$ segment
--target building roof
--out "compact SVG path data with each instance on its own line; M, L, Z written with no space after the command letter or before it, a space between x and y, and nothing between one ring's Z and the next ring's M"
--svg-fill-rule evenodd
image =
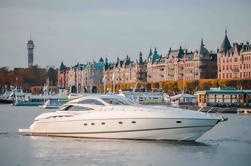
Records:
M156 48L155 47L154 53L152 57L152 63L154 63L160 60L161 58L161 57L158 53Z
M140 50L139 57L139 64L144 64L143 57L142 56L142 52Z
M168 54L168 57L179 58L183 58L184 56L184 48L183 50L180 46L180 49L175 50L171 50L171 47Z
M211 57L209 55L209 51L203 46L205 46L203 42L203 38L201 41L200 50L199 48L200 57L204 58L207 57Z
M227 36L227 30L225 30L225 36L223 41L222 42L220 47L219 52L226 52L230 49L231 49L232 46L231 45Z
M203 40L204 39L201 39L201 43L199 49L195 51L195 52L194 56L197 57L199 57L201 59L206 59L204 58L208 59L211 59L212 58L209 52L204 46L205 46Z
M148 57L148 58L149 63L152 59L153 53L152 54L152 49L150 47L150 51Z
M248 43L250 42L246 42L246 44L242 43L241 42L240 49L241 52L246 52L251 51L251 44Z
M103 58L101 57L99 60L99 62L104 62Z
M114 68L114 63L112 62L108 62L108 59L106 57L104 65L105 70Z
M127 66L131 64L132 62L129 56L127 55L124 61L125 66Z
M171 97L170 96L171 100L176 100L180 98L196 98L196 96L188 94L184 94L186 93L182 94L179 94Z
M62 60L60 67L60 71L64 71L66 68L66 67L63 63L63 62Z
M96 69L103 70L104 68L104 63L102 62L94 62L94 68Z
M228 87L226 88L210 88L210 90L200 91L197 92L197 94L222 94L229 95L234 94L232 95L241 94L246 94L251 95L251 90L238 90L234 88Z
M116 67L122 67L124 62L124 61L119 59L119 57L117 57L117 60L115 64Z

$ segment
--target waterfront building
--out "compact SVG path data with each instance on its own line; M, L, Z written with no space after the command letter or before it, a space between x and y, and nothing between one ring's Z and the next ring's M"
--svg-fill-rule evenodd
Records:
M102 87L102 83L104 67L104 62L102 58L99 58L101 59L97 62L95 61L87 63L84 69L82 75L83 73L83 87L84 87L86 92L93 93L101 92Z
M204 46L203 40L201 40L201 46L194 52L189 52L181 47L179 49L175 50L170 49L167 55L163 57L163 56L159 54L156 47L153 52L150 48L150 52L146 60L143 60L142 52L139 53L139 58L134 62L128 55L123 59L121 60L117 58L116 62L108 62L107 57L104 62L103 57L97 62L89 62L85 64L79 64L67 68L62 61L58 74L58 88L64 88L72 92L97 92L97 91L101 92L104 85L114 88L119 87L123 84L123 88L133 88L137 86L137 83L157 83L171 80L176 81L185 79L186 80L196 80L208 78L217 78L217 58L216 54L209 52ZM115 89L107 89L111 91Z
M163 57L162 59L162 55L159 55L156 48L155 48L153 53L151 48L147 59L147 82L151 83L154 82L160 82L165 80L166 73L165 72L165 61Z
M208 79L212 79L217 78L217 54L208 51L205 47L202 38L201 43L199 49L195 50L196 51L192 54L188 54L183 61L185 62L184 67L184 74L185 80L193 80Z
M180 45L180 48L175 50L173 50L170 48L168 53L166 57L165 58L165 80L172 80L174 81L183 80L184 72L184 63L183 59L185 51L186 51L187 58L191 53L192 55L192 52L188 53L187 50L183 49Z
M69 91L73 93L77 93L78 90L77 89L78 84L77 81L77 71L76 73L78 65L74 65L76 66L71 66L68 71L68 80L67 84L70 85L66 88L70 90Z
M34 54L33 56L34 43L33 40L30 39L27 44L28 54L28 66L29 68L33 66L33 58Z
M203 40L201 40L200 47L194 52L188 52L188 50L181 47L179 49L175 50L170 49L167 55L164 57L158 54L156 48L155 49L153 54L151 49L148 57L147 70L147 82L151 83L167 81L168 80L178 81L179 80L197 80L202 79L217 78L217 58L216 54L208 51L204 46Z
M58 71L58 87L63 89L67 89L69 91L73 93L78 93L82 91L91 93L101 92L100 88L102 84L104 62L102 58L97 62L93 61L94 62L89 62L85 64L80 64L79 62L76 66L66 67L62 62Z
M142 56L142 52L140 52L139 57L139 59L135 61L137 62L132 61L128 55L126 57L124 60L120 60L118 57L116 63L110 62L106 59L105 64L104 76L106 84L116 84L118 85L128 83L132 84L136 84L138 82L146 82L146 72L147 74L146 67L146 61L144 61Z
M246 44L242 43L239 44L234 42L232 47L230 43L227 35L227 31L225 31L225 35L224 39L221 44L220 48L217 50L217 54L218 60L217 59L218 71L218 79L240 79L251 78L251 44L248 43L250 42L246 42Z
M251 90L239 90L232 88L210 88L210 90L200 91L199 91L196 93L197 97L198 105L202 107L209 106L231 106L246 107L250 107L251 105Z
M68 81L68 77L67 76L69 68L66 67L62 61L60 67L58 70L58 80L57 78L58 82L57 87L61 89L66 89L67 85L66 85Z

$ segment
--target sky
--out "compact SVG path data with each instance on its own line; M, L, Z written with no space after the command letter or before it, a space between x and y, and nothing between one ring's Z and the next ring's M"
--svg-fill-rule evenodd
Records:
M251 33L250 29L251 25L251 0L152 0L0 0L0 67L7 66L11 68L16 67L27 67L28 59L26 44L30 37L34 42L35 46L34 51L34 63L42 67L51 66L59 67L62 60L68 67L77 63L84 63L106 57L110 60L116 60L116 57L125 58L128 54L134 61L138 56L140 51L144 52L142 57L146 58L150 48L157 48L159 54L165 56L170 48L175 49L185 45L190 51L199 48L201 39L203 37L205 47L216 52L224 37L225 29L227 28L229 38L231 43L236 42L243 42L250 41L251 37Z

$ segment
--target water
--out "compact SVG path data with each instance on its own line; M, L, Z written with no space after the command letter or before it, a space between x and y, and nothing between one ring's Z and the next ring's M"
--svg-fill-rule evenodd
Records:
M239 116L235 114L223 114L229 118L228 122L221 123L204 135L194 143L159 141L144 141L122 140L111 140L81 139L50 137L38 137L22 136L17 133L18 128L28 128L33 121L34 117L44 111L40 108L36 107L15 107L8 105L0 105L0 166L10 166L47 165L108 165L106 166L115 165L178 165L199 166L216 165L223 166L250 165L251 163L251 116Z

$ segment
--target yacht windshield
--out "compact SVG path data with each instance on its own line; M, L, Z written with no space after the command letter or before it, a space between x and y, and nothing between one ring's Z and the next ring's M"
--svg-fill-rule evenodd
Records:
M124 100L119 98L101 98L103 101L109 104L114 105L129 105L134 104L128 101L129 100Z
M86 99L82 100L76 103L81 104L86 104L99 105L105 105L103 103L95 99Z
M65 109L64 107L62 111L81 111L90 110L94 110L91 108L79 106L69 105L70 106L66 106Z

